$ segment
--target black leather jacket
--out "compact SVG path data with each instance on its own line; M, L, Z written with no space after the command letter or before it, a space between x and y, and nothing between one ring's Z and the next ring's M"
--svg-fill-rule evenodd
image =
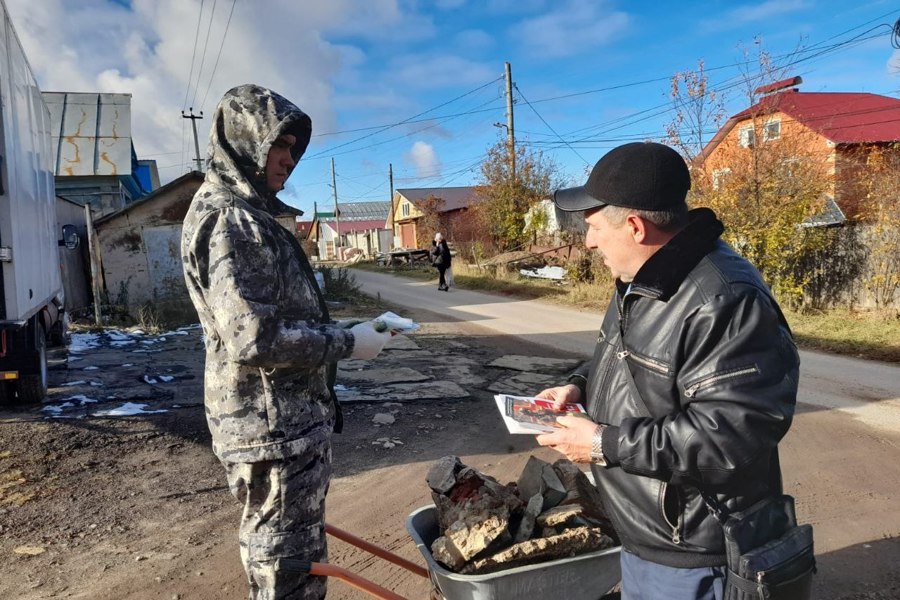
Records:
M602 437L608 468L593 466L595 478L611 518L627 550L647 560L675 567L717 566L725 563L723 534L719 523L709 514L698 488L715 495L731 510L743 510L765 496L782 490L777 445L789 428L794 411L798 381L799 358L785 319L756 269L718 238L724 229L710 209L691 210L691 223L643 265L630 286L617 281L617 290L606 314L593 358L569 379L583 390L588 412L596 422L609 424ZM624 369L630 369L643 402L630 392ZM620 331L624 331L624 349L619 347Z

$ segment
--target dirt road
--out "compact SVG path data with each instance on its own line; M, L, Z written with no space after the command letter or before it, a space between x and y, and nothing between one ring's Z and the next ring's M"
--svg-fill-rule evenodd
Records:
M0 551L5 563L0 578L0 598L35 600L40 598L237 600L245 597L244 577L237 554L236 527L240 510L225 488L222 470L211 453L201 402L202 356L199 331L190 329L161 336L110 334L76 339L76 352L57 354L53 370L51 403L39 409L0 412ZM366 366L350 361L342 365L343 398L365 400L346 404L346 432L335 439L336 474L328 499L328 521L415 561L420 559L403 526L408 513L430 502L423 476L433 460L450 453L505 482L514 479L531 453L551 461L555 454L537 447L529 436L507 436L492 404L490 387L498 382L505 389L536 387L560 377L551 367L524 372L488 365L505 354L575 358L577 354L548 349L480 325L476 319L460 322L452 318L475 312L467 306L451 316L419 309L397 309L421 322L423 329ZM800 518L815 525L820 568L816 598L827 600L900 598L900 520L896 480L900 480L900 431L874 427L847 412L803 404L784 445L785 486L797 497ZM340 542L331 543L330 559L413 599L427 599L429 584L398 568L388 566ZM329 600L368 598L339 583L330 584ZM393 415L395 423L378 426L372 421L377 413ZM417 306L439 292L419 289ZM386 401L365 401L374 390ZM456 291L438 297L454 300Z

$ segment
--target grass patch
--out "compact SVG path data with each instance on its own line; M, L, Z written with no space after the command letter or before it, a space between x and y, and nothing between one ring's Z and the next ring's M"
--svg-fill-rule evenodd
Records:
M784 311L797 341L802 347L869 359L900 363L900 314L897 310L865 311L852 311L848 309L832 309L827 311L805 312Z

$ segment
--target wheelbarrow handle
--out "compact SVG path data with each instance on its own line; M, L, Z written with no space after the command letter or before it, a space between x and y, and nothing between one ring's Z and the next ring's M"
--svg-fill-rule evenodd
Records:
M314 562L310 564L309 574L316 576L321 576L337 578L354 587L359 589L376 598L383 600L408 600L408 599L374 583L344 568L326 563L318 563Z
M382 600L409 600L404 597L382 587L344 568L326 563L322 563L293 559L277 559L277 569L300 573L305 573L315 576L336 578L373 596Z
M385 549L371 543L348 532L326 523L326 533L349 544L353 545L389 562L390 562L426 579L430 578L427 569L401 557Z

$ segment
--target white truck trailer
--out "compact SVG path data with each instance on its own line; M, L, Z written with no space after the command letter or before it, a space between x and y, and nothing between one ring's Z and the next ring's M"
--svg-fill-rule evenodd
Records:
M0 0L0 269L0 401L38 402L45 397L47 386L47 343L52 331L58 333L62 318L62 287L58 252L62 233L58 229L49 113L9 16L5 3Z

